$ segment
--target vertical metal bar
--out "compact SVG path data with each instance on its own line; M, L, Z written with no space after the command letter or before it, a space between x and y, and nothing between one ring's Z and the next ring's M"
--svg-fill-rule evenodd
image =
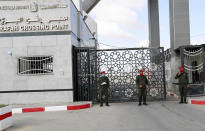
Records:
M34 57L35 59L35 76L38 72L38 69L37 71L38 65L37 67L39 57Z
M38 61L39 57L34 57L35 59L35 74L37 74L38 73L37 68Z
M90 100L90 96L91 84L91 78L90 80L91 75L90 64L91 64L90 59L90 51L91 50L87 49L87 59L88 69L87 67L88 71L88 82L87 93L88 97L87 95L87 100Z
M20 68L19 74L21 74L22 70L22 61L20 56L19 58L20 63L19 66L19 70Z
M83 75L82 68L82 60L81 56L82 54L81 50L78 50L79 54L79 77L80 75L79 80L79 101L82 101L82 87L81 89L82 85L82 79Z
M78 75L79 75L78 80L79 84L78 89L78 101L81 101L81 92L82 78L82 73L81 64L82 66L81 59L81 53L79 48L78 53L78 59L79 57L78 61L79 63L78 64L79 68L78 72L79 70Z
M45 60L41 60L42 62L40 65L41 72L43 72L45 74L51 73L49 72L52 70L49 64L50 62L51 64L52 59L51 58L53 57L49 56L47 56L46 55ZM48 69L44 68L48 66Z
M23 74L28 74L29 67L26 66L29 66L29 62L31 62L26 58L28 57L24 57L23 67L24 69L22 70L26 73Z
M24 59L24 71L26 71L25 74L28 74L31 69L31 60L29 58L31 57L24 57L25 61Z
M34 72L35 70L35 57L31 57L31 68L32 72L30 73L35 74Z
M46 73L42 68L44 62L47 66L49 65L45 62L50 59L46 59L49 58L49 57L44 56L46 57L42 57L42 56L38 58L40 59L36 62L38 63L37 66L38 71L39 69L38 73L41 74L46 74Z
M20 68L21 66L20 67L21 63L21 62L19 58L18 59L18 70L17 74L20 74L21 70Z
M86 84L86 88L84 88L84 94L86 93L86 95L84 95L84 100L85 101L87 101L88 97L88 90L89 86L88 88L89 84L89 75L90 75L88 71L89 71L88 67L89 63L88 56L88 49L85 49L86 55L85 53L85 58L86 62L85 60L86 66L86 75L87 79Z
M85 99L85 90L87 82L87 78L86 80L87 76L86 68L87 70L86 66L87 62L86 64L86 59L85 55L86 57L85 49L83 49L83 60L82 58L83 64L83 69L84 71L83 73L84 77L83 75L84 79L82 89L82 101L86 100Z
M41 57L36 57L38 58L36 66L37 66L37 71L36 69L37 73L38 74L45 74L43 70L42 72L40 65L41 66L43 59L44 61L46 57L45 57L39 56Z
M80 71L81 75L80 79L81 77L80 82L81 82L80 85L81 83L80 90L80 101L83 101L83 89L82 85L83 87L83 82L82 77L84 77L84 73L82 69L85 63L84 64L83 58L82 60L84 53L83 55L83 50L80 50L80 55L81 53L80 58L81 66L80 64L81 68L80 66L81 72Z
M77 66L76 64L77 68L77 76L76 81L77 79L77 85L76 90L77 88L76 95L76 100L79 101L79 85L80 87L79 80L79 76L80 78L79 73L80 69L79 68L80 63L79 62L79 53L77 49L76 52L77 56L76 54L77 60Z
M75 88L76 90L75 81L75 68L74 70L75 65L74 62L75 64L74 60L75 56L74 58L74 46L72 46L72 66L73 70L72 74L73 80L73 100L75 103Z
M76 77L77 83L77 88L76 86L77 90L76 96L77 94L76 98L78 102L79 100L79 85L80 87L79 81L80 83L79 78L80 77L79 74L80 70L79 67L80 63L79 62L79 54L78 50L76 50L77 56L77 79Z
M162 49L162 55L163 69L163 80L164 86L163 84L164 88L164 100L166 100L166 84L165 71L165 58L163 54L164 54L164 47L160 48Z
M32 57L34 61L34 70L33 74L36 74L36 57Z
M27 72L28 68L27 70L28 59L27 61L26 57L23 57L24 61L23 59L23 66L24 70L23 68L24 74L25 74L29 73Z
M97 52L97 48L95 51L94 57L95 57L94 61L95 59L95 65L94 66L95 70L94 68L95 74L94 72L95 78L94 77L95 81L95 93L93 90L94 95L93 100L91 100L96 102L97 100L97 98L98 94L97 96L98 90L97 92L98 88L97 76L98 72L98 63L97 59L98 61Z
M28 57L30 58L26 60L29 60L27 62L29 71L32 71L30 72L26 72L32 74L33 64L32 57Z
M54 65L53 67L54 63L54 56L52 56L51 67L52 65L52 74L54 71L54 67L53 69Z
M22 69L22 75L24 71L24 60L22 58L24 57L20 57L20 59L22 63L21 67Z
M23 71L24 73L22 74L27 74L27 70L26 65L27 67L27 61L26 57L22 57L23 59Z
M40 62L40 64L38 68L39 68L40 72L44 74L48 74L49 72L49 67L50 69L48 62L49 64L50 58L50 56L43 56L45 57L41 57ZM48 70L44 70L44 66L47 65L48 66Z

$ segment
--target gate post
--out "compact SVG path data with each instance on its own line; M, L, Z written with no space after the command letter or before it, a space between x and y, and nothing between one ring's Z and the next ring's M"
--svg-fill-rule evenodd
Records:
M95 64L94 69L95 73L94 71L95 75L94 73L95 79L95 90L93 90L93 102L95 100L96 101L97 101L98 93L98 69L99 71L98 66L98 60L97 53L97 49L96 49L94 50L95 54L94 56L96 57L94 58ZM94 91L95 91L95 92L94 93ZM94 98L95 98L96 99L94 99Z
M165 58L164 51L164 47L162 47L162 55L163 59L162 57L163 61L162 60L163 64L163 76L164 90L164 100L166 100L166 94L167 96L166 88L166 84L165 71Z
M88 102L90 100L90 96L91 84L90 82L91 78L90 80L91 75L90 64L90 49L87 49L87 57L88 71L88 75L87 73L88 77L88 86L87 93L88 91L87 97Z

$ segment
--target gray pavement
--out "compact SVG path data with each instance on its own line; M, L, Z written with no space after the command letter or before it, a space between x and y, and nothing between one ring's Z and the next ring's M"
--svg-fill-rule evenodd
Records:
M178 102L174 101L161 102L150 102L148 106L143 106L139 107L136 103L112 103L110 107L104 107L100 108L98 104L89 109L73 111L45 112L41 113L34 113L20 114L14 115L14 126L5 131L205 131L205 106L193 105L186 104L179 105Z

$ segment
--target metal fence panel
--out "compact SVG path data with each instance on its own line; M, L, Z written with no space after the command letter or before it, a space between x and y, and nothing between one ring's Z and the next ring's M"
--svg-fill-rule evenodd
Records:
M85 48L76 48L77 58L77 79L78 83L76 88L78 88L78 93L74 95L78 95L78 100L90 100L97 101L99 97L98 92L99 86L96 84L100 76L100 71L105 71L110 81L110 86L111 90L110 95L110 100L117 101L130 101L137 100L138 91L135 80L137 75L139 74L139 70L143 69L149 81L148 98L157 99L166 98L165 77L165 68L164 61L165 61L163 48L157 48L159 49L151 48L137 48L119 49L97 50Z

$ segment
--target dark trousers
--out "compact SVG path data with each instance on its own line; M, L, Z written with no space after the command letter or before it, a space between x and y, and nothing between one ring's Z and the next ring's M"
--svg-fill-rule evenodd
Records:
M139 88L139 103L141 103L143 99L143 103L146 103L146 98L147 92L146 88Z
M108 90L106 89L102 89L100 92L100 103L102 106L105 101L106 105L108 105L108 100L109 102L108 97L109 97Z
M187 94L187 86L186 85L184 86L180 86L179 89L180 94L181 98L181 102L186 102Z

